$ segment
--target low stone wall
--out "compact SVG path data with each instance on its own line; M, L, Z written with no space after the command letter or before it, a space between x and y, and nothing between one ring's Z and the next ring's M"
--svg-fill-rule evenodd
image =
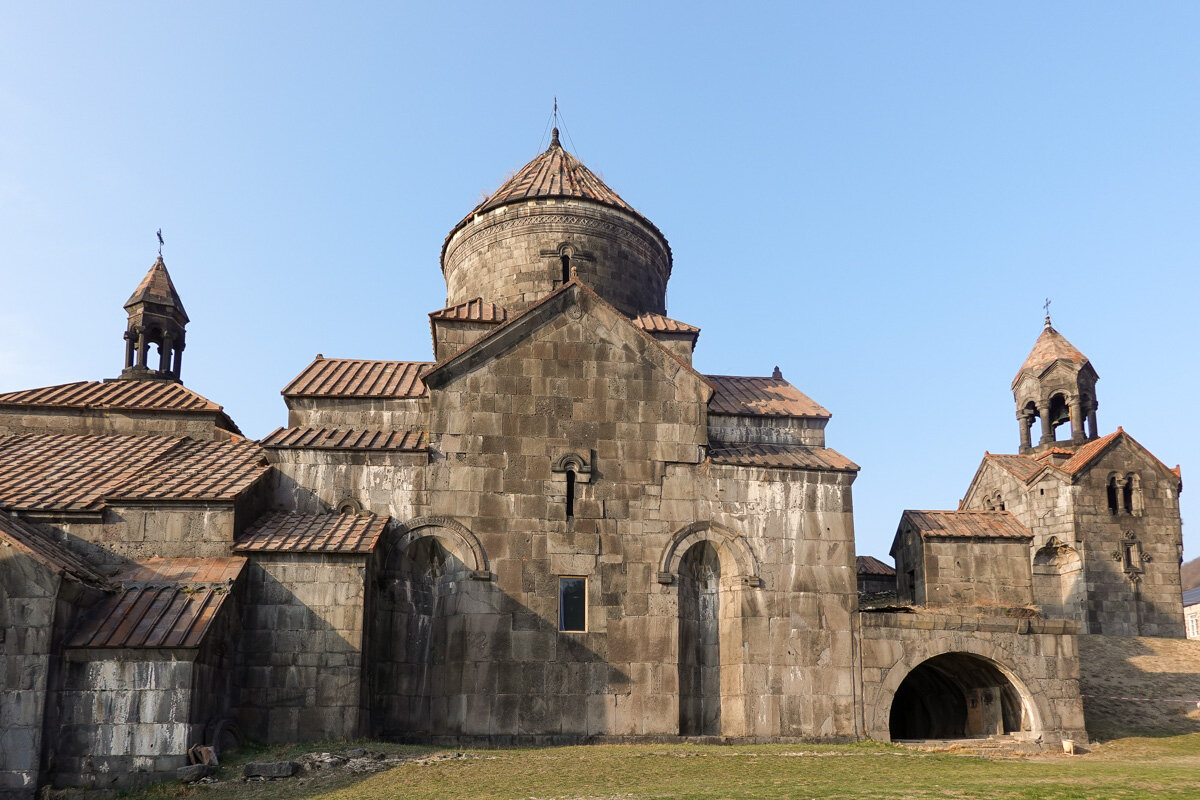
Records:
M861 664L863 731L868 738L890 741L890 712L898 688L911 671L929 659L946 654L967 654L996 669L1017 689L1030 723L1029 735L1049 742L1064 737L1087 742L1079 686L1079 654L1074 621L876 612L859 613L857 635Z

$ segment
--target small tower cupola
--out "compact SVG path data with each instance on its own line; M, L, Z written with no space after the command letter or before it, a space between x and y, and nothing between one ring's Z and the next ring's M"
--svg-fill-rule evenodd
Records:
M121 379L144 380L180 380L182 354L185 347L185 328L189 320L160 253L157 259L123 307L129 313L125 335L125 366L121 373ZM150 353L150 345L157 345L158 351L154 355Z
M1042 332L1012 383L1020 436L1020 453L1028 453L1054 446L1074 447L1098 436L1096 412L1098 407L1095 385L1099 377L1087 358L1053 327L1047 314ZM1070 423L1070 436L1057 440L1055 431L1065 423ZM1035 421L1040 421L1041 436L1035 446L1032 440L1031 430Z

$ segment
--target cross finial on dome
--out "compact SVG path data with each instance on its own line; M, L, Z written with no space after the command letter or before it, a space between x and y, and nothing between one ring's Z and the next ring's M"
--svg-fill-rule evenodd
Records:
M1045 316L1045 328L1052 328L1051 322L1051 318L1049 312L1049 308L1051 304L1051 300L1047 297L1044 304Z

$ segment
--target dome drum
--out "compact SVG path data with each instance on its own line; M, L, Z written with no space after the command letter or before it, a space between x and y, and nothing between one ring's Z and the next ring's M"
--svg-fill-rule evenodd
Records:
M660 233L627 211L584 199L565 197L528 200L504 205L468 216L449 236L443 250L443 270L447 286L447 306L480 297L518 313L568 281L571 273L624 313L633 316L644 313L665 314L666 285L671 271L671 251Z

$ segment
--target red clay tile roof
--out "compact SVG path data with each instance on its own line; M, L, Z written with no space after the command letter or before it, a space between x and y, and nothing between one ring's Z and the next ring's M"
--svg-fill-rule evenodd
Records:
M101 511L108 500L230 501L257 482L270 468L256 443L243 441L198 441L184 437L109 435L28 434L0 437L0 504L20 511Z
M1027 482L1037 475L1042 469L1044 465L1031 456L1011 454L996 454L986 453L985 458L1010 473L1023 482Z
M772 377L750 377L707 375L705 377L716 390L709 404L709 413L749 416L769 416L829 418L831 414L784 379Z
M1086 357L1049 324L1047 317L1047 323L1032 349L1013 380L1014 387L1023 374L1027 372L1038 375L1056 361L1063 360L1080 367L1089 362Z
M430 319L441 320L501 323L507 320L508 314L505 308L482 300L481 296L472 300L429 313Z
M166 268L165 263L160 255L144 277L134 292L124 305L127 310L133 305L140 302L147 302L176 308L183 318L184 323L188 321L183 305Z
M648 332L662 332L700 334L700 328L667 317L659 314L645 313L632 319L634 326Z
M547 150L530 161L500 187L471 211L447 236L442 249L443 267L446 247L455 234L476 215L510 204L542 198L570 198L591 201L631 213L644 223L666 243L665 235L645 217L634 209L577 159L562 148L555 128L550 145Z
M415 362L324 358L319 356L281 392L286 397L344 397L405 399L422 397L427 393L421 378L422 374L434 365L430 362Z
M893 576L897 573L894 568L875 558L870 556L856 556L856 573L859 575L870 575Z
M901 526L906 519L925 537L983 538L1020 540L1032 538L1032 533L1008 511L928 511L906 510L902 516Z
M52 535L18 518L0 511L0 541L23 552L55 573L68 576L81 583L104 588L108 583L107 579L80 556L61 543Z
M311 427L281 428L275 430L261 441L260 446L271 449L379 450L396 451L425 451L428 444L424 431L393 431L317 428Z
M0 406L39 406L125 410L163 410L185 412L221 412L222 407L178 383L166 381L115 381L82 381L35 389L17 391L0 394Z
M371 553L390 519L369 514L295 514L283 512L271 512L258 519L234 545L235 552L284 552Z
M177 647L194 648L200 645L246 564L244 557L206 559L152 559L138 563L118 576L123 590L105 601L85 619L68 641L68 647L137 648Z
M858 471L860 467L832 449L797 445L750 444L726 444L713 442L709 451L709 459L716 464L754 467L843 471Z

